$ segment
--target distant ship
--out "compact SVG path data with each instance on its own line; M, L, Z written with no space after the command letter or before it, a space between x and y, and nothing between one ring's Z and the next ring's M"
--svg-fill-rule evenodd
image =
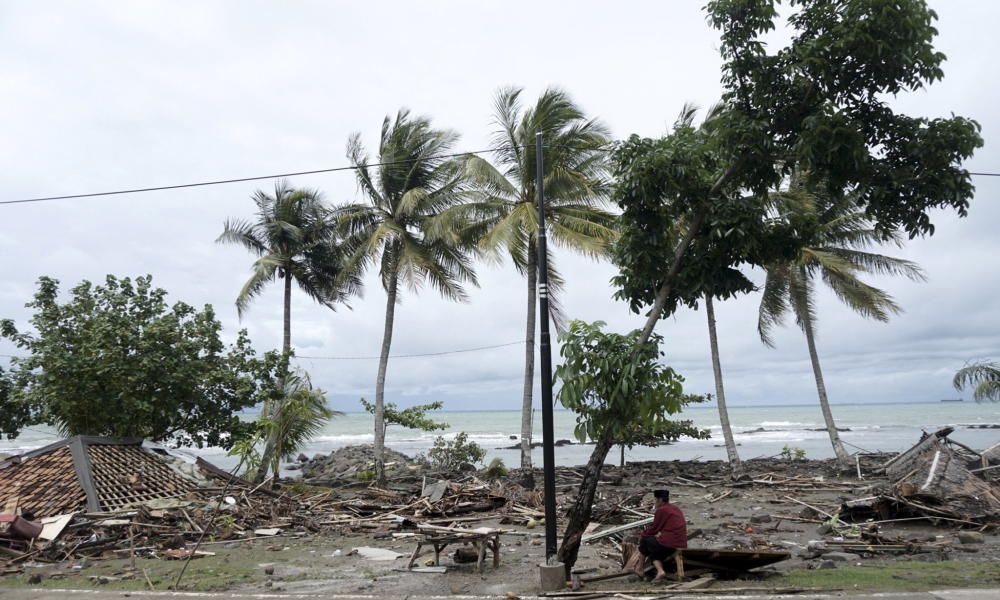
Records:
M953 399L943 399L939 401L941 402L961 402L965 401L961 398L955 398Z

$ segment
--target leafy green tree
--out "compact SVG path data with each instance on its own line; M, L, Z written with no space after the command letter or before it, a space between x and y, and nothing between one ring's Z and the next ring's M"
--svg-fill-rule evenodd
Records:
M740 229L752 229L769 193L797 166L833 190L857 189L856 202L881 232L903 231L911 237L933 233L930 211L947 207L964 216L974 191L968 171L960 166L982 143L977 122L959 116L931 119L912 117L893 111L888 100L903 92L919 89L941 78L944 56L933 48L935 13L921 0L874 0L866 2L799 0L785 13L791 41L775 50L763 39L778 24L774 0L713 0L706 5L709 23L720 31L725 105L712 127L697 134L680 128L659 141L633 137L619 146L613 159L617 182L614 197L623 210L623 230L639 226L654 232L680 220L689 224L686 235L668 245L651 249L641 244L643 235L632 234L618 260L638 288L651 286L651 295L628 293L629 297L650 308L642 337L647 340L659 319L672 315L679 287L683 298L698 279L677 278L689 252L703 239L728 240L733 262L760 265L767 259L754 236L743 237ZM742 190L758 196L757 206L732 205ZM650 251L667 259L660 262L645 261ZM717 219L721 208L735 219Z
M453 440L446 440L442 435L436 438L432 447L428 452L428 458L432 466L447 472L457 472L466 464L476 465L482 462L487 452L474 441L469 441L467 432L459 432Z
M576 560L582 535L588 524L601 471L610 450L615 443L635 439L648 433L669 431L673 427L667 417L680 411L687 398L682 389L683 378L672 369L660 363L659 336L641 342L639 329L625 335L603 332L603 321L590 324L573 320L560 338L563 362L556 370L556 378L562 384L557 396L560 403L576 415L575 437L580 441L593 440L595 444L576 497L573 501L558 558L565 563L568 574Z
M606 146L610 141L608 129L596 119L588 118L566 93L557 89L547 89L529 109L523 109L520 102L521 88L510 87L499 90L495 99L495 121L497 128L491 146L497 158L495 165L480 156L470 156L466 163L467 173L479 191L476 200L458 208L464 214L472 213L481 246L497 261L508 255L517 271L527 277L527 307L524 380L522 399L521 468L526 477L531 475L532 403L535 352L538 220L537 216L535 135L541 130L545 142L543 182L545 190L547 228L549 239L557 245L595 258L604 256L616 235L614 215L603 209L608 193ZM557 299L564 282L551 256L548 260L548 282L551 312L558 326L563 320Z
M812 231L810 243L801 249L793 260L766 265L766 277L759 312L758 331L765 344L772 346L771 331L790 310L805 335L815 378L822 413L837 459L848 462L849 456L840 439L829 403L815 341L815 283L817 278L823 281L841 301L862 316L885 322L891 314L900 313L900 308L886 292L862 281L861 274L892 275L903 276L913 280L925 280L922 271L916 263L867 251L886 242L902 247L902 236L895 232L880 232L864 211L858 208L852 195L833 195L820 188L808 190L804 179L795 175L787 194L773 197L791 221L805 220L801 227Z
M235 344L227 348L220 338L221 326L210 305L199 311L181 301L168 305L165 290L153 287L151 276L119 279L109 274L103 286L84 281L72 289L66 301L60 302L58 281L42 276L34 300L26 305L35 311L29 321L35 332L21 332L10 319L0 322L0 333L28 355L11 359L11 371L7 376L10 397L4 408L3 434L15 436L25 425L50 424L66 435L96 435L116 437L137 437L183 445L229 447L251 427L239 419L238 412L259 402L266 391L268 360L257 359L244 330L239 332Z
M619 158L633 152L623 176L644 178L649 188L627 197L621 221L622 235L614 250L614 258L621 271L611 280L618 288L617 297L629 302L633 311L639 313L656 300L658 282L672 262L676 249L691 232L688 213L680 213L671 220L666 215L678 204L685 202L686 194L706 194L713 186L720 163L715 130L725 110L722 105L711 108L702 124L695 126L696 107L687 104L676 120L672 134L663 140L631 140L621 147ZM753 197L715 200L699 235L692 239L682 267L675 272L674 283L663 312L672 314L681 304L694 308L703 301L707 317L718 410L731 468L737 472L740 462L728 417L715 322L714 299L727 299L753 290L755 285L736 267L741 263L785 253L790 240L794 240L794 232L781 220L769 219L764 206ZM670 174L676 169L679 178Z
M332 309L360 290L360 280L355 273L342 268L344 251L337 237L337 224L318 191L292 188L286 182L277 182L272 195L258 189L252 197L258 212L253 220L228 219L217 242L242 246L258 258L253 264L251 275L237 296L236 305L241 318L255 298L273 281L281 281L283 288L283 333L282 352L287 358L291 351L291 299L293 283L315 301ZM273 437L267 440L262 463L265 469L255 477L262 481L269 465L273 463L274 449L279 440ZM280 405L265 401L261 414L265 418L279 418Z
M353 134L348 143L348 155L367 203L350 205L340 208L340 218L354 252L348 261L348 268L360 270L374 264L378 265L380 279L387 294L386 314L375 393L375 479L378 486L385 483L384 461L385 421L384 387L393 332L395 311L401 284L406 284L414 291L427 282L446 298L457 301L466 301L463 283L477 284L471 257L474 247L467 237L467 226L457 217L443 219L441 212L465 199L463 169L460 162L446 156L458 140L454 132L433 129L428 118L410 116L409 110L401 109L394 119L388 116L384 119L379 144L377 166L371 166L359 134Z
M443 407L443 403L439 401L426 404L412 406L403 410L399 410L395 403L385 403L383 407L383 418L386 425L399 425L405 428L426 431L444 430L450 426L446 423L435 421L426 415L427 411L439 410ZM375 405L361 397L360 402L365 410L371 414L375 415Z
M956 373L953 383L957 390L964 390L966 386L975 386L974 397L977 402L990 401L1000 401L1000 363L983 361L966 365Z

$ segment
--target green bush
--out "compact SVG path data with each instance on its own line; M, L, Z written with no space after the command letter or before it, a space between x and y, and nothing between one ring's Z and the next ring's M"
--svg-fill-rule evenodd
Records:
M480 464L484 458L486 453L484 449L474 442L468 441L468 435L464 432L459 432L453 441L445 440L441 435L436 438L433 446L428 452L428 458L432 466L447 471L457 471L464 464Z

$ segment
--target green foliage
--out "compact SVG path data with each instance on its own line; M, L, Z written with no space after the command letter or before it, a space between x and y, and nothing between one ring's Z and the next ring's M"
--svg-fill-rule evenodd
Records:
M556 370L556 378L562 384L557 398L562 405L576 414L577 420L575 435L579 441L595 440L606 434L619 443L650 433L662 434L673 428L666 416L679 412L685 402L682 386L683 378L672 369L659 363L659 335L647 342L638 344L640 332L636 330L626 335L603 332L603 321L590 324L573 320L560 338L563 363Z
M4 407L0 433L14 437L22 427L43 423L55 426L66 435L84 434L117 437L138 437L184 445L229 447L253 426L238 419L238 412L261 401L278 360L272 355L257 359L244 330L239 333L235 343L227 349L220 338L221 326L210 305L199 311L181 301L168 306L165 290L153 287L150 276L119 279L109 274L103 286L85 281L73 288L66 302L59 302L59 281L43 276L33 301L26 305L35 311L30 321L35 333L20 332L11 320L0 321L0 333L29 355L13 359L6 380L10 398Z
M508 470L503 460L499 457L495 457L490 462L486 469L486 475L491 478L499 478L508 475Z
M272 472L277 472L278 461L283 458L289 459L322 430L327 421L343 414L328 407L325 391L314 387L307 373L300 371L294 371L281 378L283 387L275 404L278 408L273 417L264 419L262 425L266 433L276 441Z
M313 387L309 375L299 370L288 372L283 369L275 369L275 376L270 382L269 405L276 407L270 416L262 413L256 424L255 435L238 443L230 450L229 454L239 456L247 474L257 473L261 466L266 466L273 473L278 474L281 459L291 459L311 438L320 433L328 420L343 413L328 408L326 394L323 390ZM261 465L265 457L258 447L265 440L274 440L274 450L267 458L269 464Z
M780 453L780 456L786 460L805 460L806 453L804 449L796 447L791 447L786 444Z
M889 102L900 92L917 90L942 78L944 55L933 49L935 13L921 0L874 0L836 3L825 0L797 0L786 14L792 34L790 43L772 52L764 40L778 17L774 0L713 0L706 6L709 22L721 32L725 113L718 126L720 149L740 162L738 186L761 195L777 186L793 165L806 170L834 191L857 189L859 203L881 232L904 231L911 236L934 233L928 212L935 208L952 208L964 216L974 189L967 171L960 166L982 143L977 122L958 116L942 119L915 118L893 112Z
M663 316L673 314L681 304L694 308L705 293L723 299L752 291L755 286L738 268L745 264L756 265L793 256L800 234L787 223L768 214L767 204L754 197L743 197L730 185L714 195L712 191L721 173L727 169L727 154L721 150L717 126L724 109L715 107L701 126L693 126L694 107L685 107L670 135L657 140L633 136L618 145L613 154L613 172L617 182L613 196L621 209L621 236L613 250L613 259L620 271L611 281L618 289L615 297L628 301L633 312L639 313L652 304L674 261L677 248L687 236L691 240L680 269L672 279L671 293L664 307ZM705 211L700 220L693 215L699 208Z
M933 233L930 211L947 207L964 216L974 191L968 171L960 166L982 145L979 124L966 118L924 119L895 113L888 103L893 94L918 89L942 77L942 55L932 49L935 15L922 0L875 0L835 4L825 0L796 0L787 14L792 41L772 53L764 38L778 19L774 0L713 0L706 6L710 23L721 31L724 93L721 104L700 127L692 126L692 109L685 109L672 132L660 139L630 138L617 147L612 158L616 183L612 197L622 210L622 235L613 256L622 273L613 281L636 312L651 304L658 291L670 292L656 317L669 317L680 303L692 304L704 293L724 298L751 290L750 283L736 271L741 265L759 266L793 259L799 247L810 245L810 230L798 230L768 214L768 195L785 184L793 168L807 174L812 185L824 185L832 196L852 189L854 201L879 235L890 236L902 231L911 237Z
M633 423L629 433L624 438L616 439L616 443L630 449L635 446L655 447L672 443L683 437L689 437L695 439L707 439L711 437L709 430L697 428L691 420L664 420L651 425L643 421ZM681 406L685 408L688 404L705 402L707 397L698 395L684 395L681 400Z
M432 466L451 472L456 471L464 464L476 465L482 462L487 452L476 443L468 440L468 435L464 432L459 432L452 441L447 440L442 436L438 436L435 440L433 446L428 452L428 458Z
M413 406L399 411L395 403L386 403L383 410L385 425L399 425L405 428L426 431L446 430L449 425L443 422L437 422L426 416L426 411L439 410L443 407L443 402L437 401L426 404ZM366 411L375 414L375 406L364 398L360 398L360 402Z
M375 480L375 472L371 470L360 470L356 472L356 478L360 481L369 482Z
M337 237L337 222L330 210L324 206L320 193L315 190L290 188L285 182L277 182L272 196L260 190L254 193L253 200L257 207L255 221L227 220L217 242L240 245L258 257L253 266L253 273L239 293L236 303L240 316L246 311L253 298L260 294L264 287L277 278L291 278L307 294L316 301L331 308L360 290L361 282L356 272L342 268L346 248Z
M252 476L257 473L262 465L262 455L258 448L258 445L261 439L261 430L256 430L254 434L237 440L228 450L227 455L239 458L239 468L244 476Z
M955 388L961 391L967 386L975 386L974 393L974 398L977 402L990 401L1000 401L1000 363L983 361L966 365L955 374L953 381Z

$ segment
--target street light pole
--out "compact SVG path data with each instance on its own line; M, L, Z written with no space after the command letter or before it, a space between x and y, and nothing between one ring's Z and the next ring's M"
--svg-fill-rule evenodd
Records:
M540 327L540 362L543 452L545 528L546 546L546 559L551 560L557 552L556 503L554 460L554 441L551 350L549 327L549 316L547 276L546 224L545 217L543 176L544 172L543 149L543 134L539 129L536 133L536 192L538 211L538 231L537 248L538 288Z

